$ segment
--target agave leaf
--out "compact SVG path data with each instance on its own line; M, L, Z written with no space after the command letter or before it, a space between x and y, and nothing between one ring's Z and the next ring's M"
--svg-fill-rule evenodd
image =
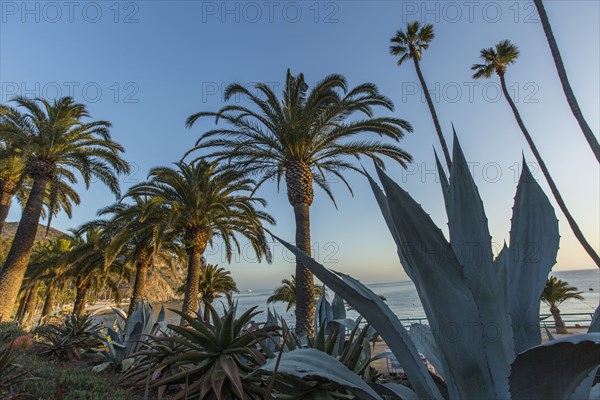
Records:
M594 368L582 381L576 389L571 397L571 400L587 400L593 398L591 395L592 386L597 372L597 368ZM596 310L592 318L592 320L588 329L588 333L600 333L600 304ZM599 398L600 396L596 396L595 399Z
M110 362L104 362L102 363L97 365L92 368L92 371L97 373L102 372L109 368L110 367L112 363Z
M362 315L368 316L367 320L386 342L394 354L403 364L404 369L416 392L421 398L434 399L442 399L442 396L419 357L417 350L408 333L396 316L384 302L378 296L365 286L348 275L333 272L325 268L303 252L285 241L275 236L275 238L298 257L306 267L318 277L320 281L339 294Z
M588 333L555 340L530 349L518 355L513 363L510 378L510 389L512 396L512 400L545 399L555 398L566 399L570 396L585 377L600 364L600 333Z
M298 349L282 354L277 370L278 373L282 373L294 376L302 379L312 377L317 377L327 379L351 390L359 399L372 400L382 400L382 398L357 375L351 371L343 364L336 359L323 352L315 349L308 348L306 349ZM259 369L272 373L275 368L277 359L271 359Z
M379 394L386 396L395 400L419 400L415 392L406 386L399 384L391 383L383 384L373 383L369 385Z
M494 385L497 398L509 398L508 377L511 363L514 359L514 347L512 336L511 320L508 314L507 304L497 291L498 282L494 278L492 268L493 257L488 222L479 192L470 172L456 133L454 131L454 143L447 211L449 223L450 242L459 262L463 266L466 279L479 311L481 322L486 329L482 330L484 348Z
M336 293L333 299L331 304L333 317L332 319L335 320L345 319L346 317L346 311L344 299Z
M324 333L328 335L331 334L330 323L333 319L333 311L331 305L326 298L326 290L324 286L322 293L319 299L316 304L316 308L314 324L315 332L318 332L321 327L325 328L324 329Z
M402 264L414 283L429 321L435 321L431 327L438 346L445 356L449 371L460 392L462 398L491 398L495 397L487 359L483 341L483 335L479 312L461 266L450 245L428 215L424 211L409 195L376 166L377 172L388 197L382 194L372 179L368 177L376 197L388 204L387 208L382 208L383 213L389 212L394 228L393 232ZM398 357L399 362L405 364L403 357Z
M412 324L410 330L410 334L418 349L427 359L435 369L444 379L448 389L450 399L459 399L460 397L455 383L454 383L452 375L447 373L448 367L445 358L438 348L432 333L431 329L427 326L420 324Z
M541 344L541 331L539 327L539 321L540 297L547 280L548 274L555 263L559 245L558 222L554 210L547 197L531 174L524 158L523 167L515 198L510 236L510 261L507 273L509 310L512 322L515 346L515 353L522 353L525 349Z
M600 398L600 383L595 385L594 385L591 390L589 400L598 400L596 399Z

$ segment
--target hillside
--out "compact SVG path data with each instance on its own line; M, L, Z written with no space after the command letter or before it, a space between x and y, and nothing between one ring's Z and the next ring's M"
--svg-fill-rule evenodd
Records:
M51 227L46 237L46 225L38 225L38 229L36 237L36 241L50 240L66 235L65 233L59 230L55 229ZM12 238L15 234L18 226L18 222L7 222L4 227L1 237L4 238Z

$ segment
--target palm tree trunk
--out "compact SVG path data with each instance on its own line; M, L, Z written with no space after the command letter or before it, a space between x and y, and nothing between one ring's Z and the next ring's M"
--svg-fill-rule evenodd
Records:
M432 100L425 81L420 68L419 62L416 57L412 57L418 77L420 81L433 121L443 152L448 168L450 168L451 164L451 159L447 144L443 135L442 131L436 111Z
M576 222L569 211L538 150L523 122L517 108L509 94L503 74L499 74L502 88L504 95L511 108L519 126L535 157L544 175L554 197L561 210L565 216L574 234L588 254L600 269L600 258L593 248L586 239Z
M563 320L562 319L560 314L560 310L555 306L553 306L549 308L555 322L556 333L563 334L567 334L569 333Z
M128 311L128 316L132 314L136 309L138 304L142 299L145 294L146 289L147 273L152 263L152 259L144 253L140 257L140 258L137 262L136 275L129 306Z
M50 282L46 293L46 297L42 311L41 316L42 318L50 314L53 310L56 294L56 288L54 284L54 282Z
M551 26L542 1L540 0L533 0L538 11L543 28L553 57L555 66L557 70L562 86L564 92L571 110L581 129L583 134L586 139L596 158L600 163L600 145L598 141L584 117L578 103L570 84L568 78Z
M31 320L35 311L35 307L37 303L37 298L39 287L39 282L35 282L32 286L28 297L25 305L24 316L23 314L24 319L23 323L28 324Z
M305 335L312 336L314 328L315 303L314 294L314 282L312 273L303 263L296 259L296 268L295 272L296 278L296 325L295 330L298 335L303 336ZM304 203L296 203L294 207L296 229L295 244L299 249L304 251L307 255L311 256L310 235L310 209L308 204Z
M78 282L76 285L76 297L73 308L73 314L77 316L83 315L85 311L85 307L87 300L88 293L91 286L91 282L83 281L78 278Z
M16 321L20 321L23 317L25 311L25 307L31 291L31 287L25 290L25 291L22 295L19 304L14 320Z
M188 267L184 299L182 308L182 312L193 317L198 308L198 302L199 286L202 262L201 258L206 248L208 237L208 231L195 229L190 229L185 236L189 246L187 250L188 258ZM181 323L183 326L186 322L182 317Z
M210 323L210 314L211 316L209 305L213 302L208 299L204 299L203 301L204 305L204 313L203 318L206 323Z
M22 283L23 279L29 260L37 231L46 191L46 187L49 180L48 176L34 176L33 185L25 207L4 266L0 274L0 322L9 320L12 314L14 306L14 302Z

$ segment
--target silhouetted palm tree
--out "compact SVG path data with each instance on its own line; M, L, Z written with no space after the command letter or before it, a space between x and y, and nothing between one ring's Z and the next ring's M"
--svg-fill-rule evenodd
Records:
M553 58L561 83L564 92L571 110L579 125L584 136L598 161L600 163L600 145L596 137L585 119L569 82L565 67L544 6L542 0L533 0L537 9Z
M363 135L369 133L399 141L411 127L407 121L391 117L374 117L373 107L380 106L388 110L393 110L393 102L379 93L375 85L368 82L348 90L345 78L339 75L330 75L309 89L302 74L294 77L288 69L284 90L280 99L267 84L260 83L255 86L259 96L240 84L232 84L226 89L225 96L227 100L240 95L252 103L255 109L236 104L225 105L219 112L201 112L188 117L187 124L189 128L201 117L215 117L216 122L223 120L229 123L228 127L215 129L204 133L191 151L210 148L212 152L211 157L227 162L231 168L259 177L257 187L270 180L280 182L285 178L288 199L294 210L296 228L295 245L310 256L310 207L314 199L313 182L322 188L333 201L333 195L327 179L334 178L339 179L351 190L343 174L346 170L363 171L347 160L348 156L355 158L370 156L378 165L383 166L382 156L386 156L405 166L405 162L411 160L410 155L396 145L377 140L367 139ZM297 280L296 330L299 335L312 333L315 308L313 292L314 285L312 273L297 259L295 275Z
M447 144L443 135L440 123L434 105L419 64L424 51L428 49L430 43L435 37L433 25L429 24L421 25L419 21L415 21L406 25L406 31L398 30L395 35L391 40L390 53L398 58L397 65L400 66L407 60L412 59L424 94L433 120L436 131L448 168L451 166L451 159Z
M111 189L116 195L120 195L117 174L127 172L129 168L128 164L121 158L122 146L112 140L109 133L110 123L106 121L83 122L90 116L85 106L74 102L73 98L67 97L56 100L52 103L43 99L31 99L19 97L13 100L26 111L22 113L15 109L2 109L2 129L0 133L0 140L8 136L20 135L27 142L26 173L32 180L32 187L21 215L19 225L3 268L0 272L0 321L7 320L11 317L15 299L20 288L33 246L49 183L58 177L63 177L69 182L76 182L74 171L79 171L87 187L93 178L97 178Z
M581 293L583 292L578 292L576 287L571 286L566 282L556 278L555 276L550 276L547 281L540 299L550 307L550 311L554 319L557 333L564 334L568 333L566 326L560 315L559 305L565 301L570 299L583 300Z
M483 63L481 64L475 64L470 68L474 71L473 79L485 78L489 78L495 73L499 77L503 93L523 134L535 157L556 201L567 220L575 236L599 268L600 268L600 258L593 248L586 239L576 222L569 211L551 175L523 121L518 110L509 93L506 84L505 75L507 67L515 62L519 55L519 51L516 45L512 44L508 39L500 42L494 47L481 50L480 57Z

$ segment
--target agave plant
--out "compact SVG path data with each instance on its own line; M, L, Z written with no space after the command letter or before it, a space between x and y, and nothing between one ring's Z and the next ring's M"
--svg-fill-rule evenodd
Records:
M94 371L100 372L108 368L123 371L127 370L134 362L134 355L140 351L144 345L142 339L146 336L151 335L155 335L162 329L166 329L165 315L164 306L161 310L155 323L154 318L154 312L152 306L148 301L142 300L135 305L134 311L130 316L125 316L123 311L119 309L113 309L116 317L113 327L107 327L98 331L98 336L107 348L102 353L106 361L93 368Z
M493 399L570 398L580 384L600 363L600 333L590 333L553 341L542 345L539 318L540 296L551 268L555 263L559 239L557 218L551 205L524 162L513 209L510 247L506 245L495 260L492 256L489 230L482 202L455 134L451 172L449 182L437 161L449 223L450 242L415 200L395 183L376 166L385 193L368 177L383 215L395 241L402 266L415 285L430 325L412 325L410 336L397 317L379 297L358 281L347 275L330 271L293 246L281 240L284 245L298 256L322 282L339 294L374 326L405 370L412 388L386 387L386 395L396 398L459 399ZM420 360L419 351L425 355L444 378L445 388L440 390ZM313 375L323 373L333 380L331 366L326 370L316 363L310 368ZM363 397L378 399L382 397L362 391ZM340 376L340 380L347 381L347 376Z
M39 331L39 336L46 340L38 344L41 348L40 354L45 355L49 355L56 359L79 360L82 353L89 350L97 349L101 344L96 336L98 330L101 326L95 323L92 317L88 313L81 316L70 314L65 316L60 324L49 324Z
M304 357L311 357L311 354L323 354L329 356L337 363L341 363L345 369L356 375L359 380L374 382L377 376L376 371L369 366L372 360L370 341L374 336L374 332L367 323L360 329L360 318L351 324L350 334L346 338L345 329L331 330L328 325L322 324L315 332L315 336L307 338L300 337L290 330L282 319L282 335L283 339L278 349L284 352L280 357L272 355L270 359L260 370L271 374L275 373L273 386L276 398L295 399L345 399L354 398L349 386L334 380L325 379L321 376L313 376L309 374L302 374L302 366L294 364Z
M15 362L19 354L13 349L13 344L8 335L2 334L0 337L0 395L3 398L8 395L13 385L20 381L22 376L26 373L22 366Z
M212 306L208 304L213 324L206 322L199 314L195 319L174 309L186 322L187 326L167 325L175 334L154 338L149 350L142 352L146 359L133 366L127 377L140 379L133 384L141 389L146 386L149 378L149 387L158 389L162 392L167 386L177 392L172 399L192 398L209 399L263 399L266 391L262 377L250 374L267 361L260 343L276 333L278 327L264 327L252 330L247 327L258 313L255 306L236 318L236 306L231 306L221 317ZM156 357L161 361L155 362Z

